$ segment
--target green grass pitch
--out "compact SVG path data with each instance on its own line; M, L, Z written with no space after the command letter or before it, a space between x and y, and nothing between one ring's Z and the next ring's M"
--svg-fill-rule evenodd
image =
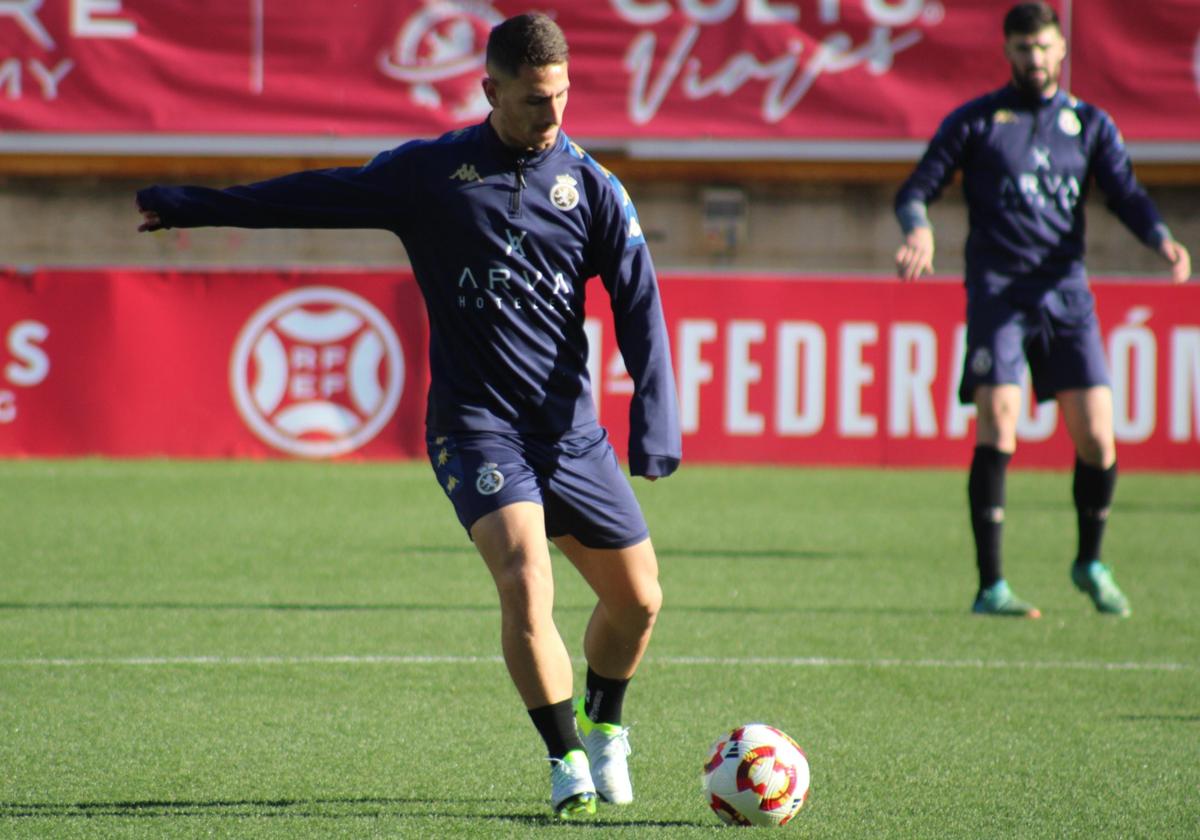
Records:
M1131 620L1100 617L1068 582L1075 522L1066 472L1015 471L1010 477L1006 550L1012 586L1043 609L1042 621L972 617L973 565L965 511L965 472L689 467L667 481L637 483L659 552L666 602L649 653L626 701L637 802L582 825L554 825L547 817L548 772L539 743L498 658L498 611L491 582L424 464L82 461L0 461L0 837L242 837L246 838L611 836L658 839L725 836L699 792L699 769L711 740L732 726L761 719L787 730L808 750L814 777L809 804L783 832L808 838L1195 837L1200 833L1200 475L1126 474L1121 480L1105 551L1135 608ZM578 652L591 597L564 559L556 555L557 620L571 651Z

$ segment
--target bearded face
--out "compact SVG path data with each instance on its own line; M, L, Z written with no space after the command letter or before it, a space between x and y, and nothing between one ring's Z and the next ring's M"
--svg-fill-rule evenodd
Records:
M1036 33L1026 34L1013 33L1005 39L1005 54L1011 65L1013 83L1023 92L1041 97L1048 97L1057 91L1064 59L1066 55L1066 42L1057 26L1047 26Z

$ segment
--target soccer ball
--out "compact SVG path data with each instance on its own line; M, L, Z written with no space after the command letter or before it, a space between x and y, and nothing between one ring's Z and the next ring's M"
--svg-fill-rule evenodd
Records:
M713 744L704 768L703 789L707 802L717 816L726 824L744 826L783 826L798 813L806 801L810 783L810 768L804 752L794 740L783 732L766 724L752 723L738 728L720 738Z

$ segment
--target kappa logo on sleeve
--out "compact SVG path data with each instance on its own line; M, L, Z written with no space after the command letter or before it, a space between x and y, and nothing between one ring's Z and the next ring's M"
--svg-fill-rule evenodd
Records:
M629 229L628 227L629 239L632 241L640 241L644 240L644 233L636 214L631 213L629 216Z
M475 182L483 181L474 164L464 163L459 166L457 170L449 176L449 180L457 180L468 183Z
M327 458L352 452L372 440L390 421L400 401L404 383L404 359L397 333L386 317L367 300L342 288L310 286L280 295L264 304L249 320L235 342L230 365L230 385L237 409L250 430L266 444L285 453L307 458Z

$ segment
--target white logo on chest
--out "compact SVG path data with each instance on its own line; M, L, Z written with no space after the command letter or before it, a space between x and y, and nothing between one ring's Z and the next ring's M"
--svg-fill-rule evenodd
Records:
M1074 110L1068 108L1064 108L1059 112L1058 119L1058 126L1063 133L1069 136L1077 136L1081 131L1082 127L1078 116Z
M520 231L515 232L507 228L505 233L507 241L505 252L508 256L516 255L522 258L526 256L523 247L523 241L528 232Z
M579 204L579 194L577 188L577 181L569 175L557 175L555 185L550 188L549 197L556 208L565 212L573 209Z

